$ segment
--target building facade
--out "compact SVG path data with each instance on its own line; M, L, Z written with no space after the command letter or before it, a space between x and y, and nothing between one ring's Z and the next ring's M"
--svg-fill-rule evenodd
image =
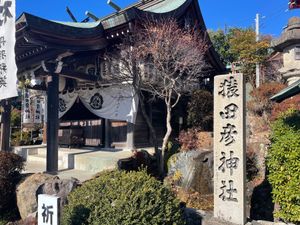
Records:
M140 22L149 17L156 18L173 17L181 24L187 24L206 34L206 29L197 0L154 0L150 1L141 1L117 12L102 18L93 18L95 22L63 22L51 21L25 13L21 15L16 24L17 31L16 58L19 79L24 80L29 75L41 81L38 85L32 85L27 88L45 91L47 102L47 171L57 170L57 152L59 141L58 136L70 138L72 129L84 138L83 145L99 145L105 147L113 147L132 148L136 146L147 146L151 145L150 133L139 109L139 105L134 106L136 114L134 120L121 117L112 118L103 112L103 98L94 94L94 104L91 105L92 98L85 102L82 96L96 88L100 88L104 94L118 85L111 83L102 83L103 79L108 71L104 53L111 50L115 44L134 33L133 25ZM224 73L225 68L222 64L208 37L209 48L205 57L208 67L203 73L212 81L215 75ZM147 106L147 112L160 138L164 132L164 115L165 111L160 101ZM79 88L82 94L78 98L72 97ZM60 116L61 110L68 108L68 112ZM120 103L112 103L106 107L115 106ZM62 97L68 92L67 100Z

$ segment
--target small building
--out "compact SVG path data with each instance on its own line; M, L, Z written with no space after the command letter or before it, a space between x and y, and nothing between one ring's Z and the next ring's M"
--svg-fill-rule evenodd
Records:
M206 28L197 0L150 0L146 1L140 1L124 9L103 18L96 18L94 22L61 22L47 20L24 12L17 21L16 26L17 33L16 52L16 58L19 79L29 74L42 81L37 85L33 85L33 89L45 91L47 102L47 171L57 171L57 154L59 135L62 142L68 144L71 140L65 140L76 134L82 136L84 145L91 145L107 147L118 146L125 148L131 148L135 146L147 146L151 145L150 133L137 104L134 118L112 117L104 113L95 113L95 111L100 110L104 105L102 96L96 94L86 101L83 96L96 88L101 88L104 94L119 88L121 84L104 84L100 82L108 71L104 57L104 53L111 50L116 43L133 32L132 28L134 24L150 16L159 18L172 16L183 25L188 24L193 26L206 34ZM206 60L208 64L207 71L204 71L206 80L213 81L213 76L224 73L225 69L213 47L207 35L209 49L206 56ZM157 132L158 136L162 137L165 129L164 112L163 104L156 102L147 106L148 113ZM118 101L112 101L106 107L119 107ZM81 89L81 92L77 92L75 98L73 90ZM64 97L67 92L68 98Z
M277 39L272 42L272 46L276 52L279 52L283 54L283 67L279 69L279 71L284 79L286 79L289 86L271 98L272 100L280 102L281 101L297 94L300 93L300 17L294 17L290 18L287 26L284 30L280 38Z

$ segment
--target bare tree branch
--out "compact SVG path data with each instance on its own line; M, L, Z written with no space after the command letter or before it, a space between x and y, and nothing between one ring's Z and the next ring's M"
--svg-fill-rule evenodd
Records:
M172 110L178 103L183 94L193 91L199 83L199 79L203 76L203 69L208 67L204 58L208 47L203 37L199 32L186 28L181 28L175 20L170 18L161 20L150 19L143 21L131 36L122 43L118 45L115 52L106 54L107 61L110 65L110 74L104 79L116 82L124 82L131 83L140 97L142 90L145 90L153 96L152 100L159 97L165 101L167 112L166 124L167 130L162 147L162 154L163 156L172 130L171 122L171 114ZM163 170L163 158L161 161L161 170Z

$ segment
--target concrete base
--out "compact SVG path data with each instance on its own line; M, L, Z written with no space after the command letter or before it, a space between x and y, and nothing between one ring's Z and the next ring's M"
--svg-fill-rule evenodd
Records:
M124 151L113 149L103 149L99 150L84 148L86 149L59 148L58 157L58 161L59 169L71 169L87 171L92 172L98 172L103 170L116 168L117 161L123 158L130 157L132 153L128 151ZM46 164L46 146L23 146L14 148L14 152L20 155L28 162L34 162L44 164Z
M84 154L78 154L74 156L74 168L78 170L95 172L99 172L104 170L113 169L117 168L117 162L121 159L129 157L133 154L129 151L110 152L106 151L98 151L96 152L92 152Z
M78 179L82 181L89 179L95 174L104 170L115 169L117 165L118 160L126 158L131 156L133 152L120 149L111 148L107 149L101 149L90 147L85 147L80 149L68 148L59 148L58 157L58 162L59 170L57 174L62 178L68 178L73 177ZM26 164L24 173L35 173L42 172L46 171L46 145L39 145L37 146L25 146L15 147L13 150L15 153L20 155L26 160ZM148 148L146 150L151 154L155 153L153 148Z

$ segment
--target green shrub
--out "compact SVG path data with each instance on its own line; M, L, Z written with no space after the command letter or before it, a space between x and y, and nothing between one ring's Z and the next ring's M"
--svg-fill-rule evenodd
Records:
M11 127L20 127L21 123L21 111L15 108L11 111Z
M2 213L8 212L16 208L16 200L15 193L16 185L19 181L21 176L20 173L24 166L24 162L23 158L15 154L7 152L0 152L0 200L1 198L0 205L0 212L4 212Z
M213 127L213 96L210 92L203 90L196 90L192 95L190 100L188 104L188 116L187 120L189 127L200 128L201 130L208 131L212 131Z
M32 142L30 132L24 132L23 130L22 134L20 130L16 131L11 134L11 146L17 146L28 145L32 144ZM22 140L21 137L21 135L22 136Z
M8 211L0 211L0 225L6 225L10 222L12 221L16 221L20 220L20 216L18 210L18 209L16 206L15 209L12 209Z
M136 224L140 225L147 224L184 224L182 213L179 202L173 195L169 189L153 178L147 175L145 171L136 172L113 171L101 173L99 177L85 183L80 187L74 190L68 197L68 205L64 208L62 220L62 225L79 225L83 224L106 225L132 225Z
M300 111L289 110L280 116L272 125L271 146L267 161L269 172L268 179L272 186L273 190L272 192L274 201L280 205L280 209L275 214L275 216L286 221L295 222L300 222L300 149Z

